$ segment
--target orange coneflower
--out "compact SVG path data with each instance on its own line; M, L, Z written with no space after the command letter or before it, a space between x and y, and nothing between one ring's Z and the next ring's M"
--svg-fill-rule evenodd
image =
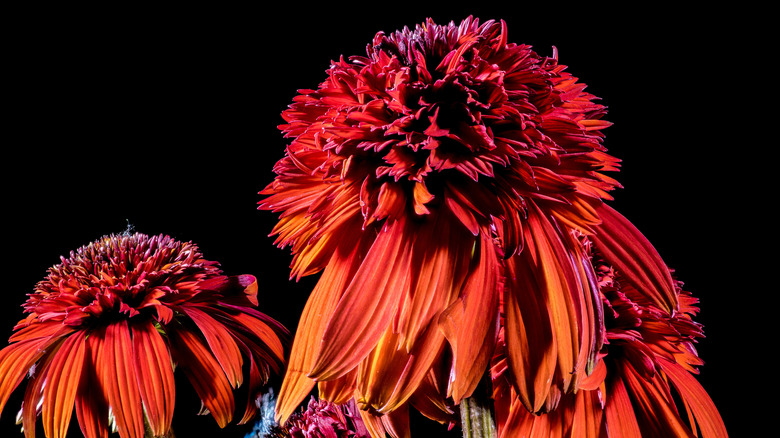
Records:
M606 341L593 373L582 382L577 393L563 396L556 409L545 414L533 415L523 405L509 377L503 332L491 371L498 427L500 437L532 436L559 437L680 437L699 436L712 438L727 437L727 432L716 407L694 376L702 362L694 346L696 339L703 336L701 326L691 319L699 310L695 306L698 301L682 288L682 282L674 281L677 306L672 310L661 308L652 297L653 292L614 268L599 252L599 247L585 239L584 243L591 253L605 310ZM635 238L642 240L641 234L633 230ZM613 213L612 218L625 221Z
M605 341L604 316L596 274L581 234L601 243L601 252L626 276L653 293L649 297L659 309L671 312L679 306L673 283L650 245L636 239L632 230L602 203L619 184L602 172L617 170L618 163L602 146L605 108L553 57L541 57L528 46L508 42L506 23L468 18L458 24L438 25L431 20L390 34L378 33L364 55L334 61L318 89L303 89L283 115L281 128L291 144L275 168L276 178L263 192L260 208L282 213L274 231L279 246L292 246L291 278L322 272L301 316L277 406L279 419L286 419L317 384L321 397L339 403L354 397L371 427L405 431L403 411L411 405L438 421L451 421L452 407L471 395L488 369L499 340L501 307L506 310L503 324L508 377L524 409L535 414L553 411L564 396L574 393L593 370Z
M10 394L30 372L21 417L26 436L34 436L37 415L41 415L46 437L63 437L67 432L74 404L81 432L88 438L108 436L111 417L122 438L169 435L175 399L174 368L181 369L193 385L204 405L222 428L232 420L235 405L232 390L242 384L244 360L248 359L250 397L256 396L272 370L280 372L284 353L281 339L287 332L280 324L257 310L257 283L252 275L224 276L216 262L205 260L196 245L174 240L167 236L150 236L130 232L104 237L79 249L50 269L46 278L37 284L24 306L27 317L18 323L7 347L0 351L0 412ZM251 397L241 422L249 421L257 407Z

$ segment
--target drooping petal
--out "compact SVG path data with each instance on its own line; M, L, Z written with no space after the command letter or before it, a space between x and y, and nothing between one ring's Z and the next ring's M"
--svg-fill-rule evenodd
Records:
M712 400L697 380L682 366L676 363L669 362L663 359L659 359L663 364L663 370L671 382L676 388L679 395L686 407L692 414L691 423L697 424L704 438L727 437L727 432L724 423L719 413Z
M40 358L43 354L44 350L38 347L46 340L34 339L14 343L0 350L0 374L3 378L0 382L0 412L4 408L7 401L11 394L21 382L29 371L32 364Z
M194 306L181 306L182 311L189 316L198 327L206 340L209 348L217 360L231 385L235 388L241 385L243 378L242 369L243 361L241 353L229 330L223 325L219 323L205 312L200 310Z
M602 223L596 227L597 231L592 237L596 246L608 263L615 267L624 277L628 281L632 282L638 290L642 291L663 310L672 315L678 307L677 296L669 270L654 247L640 231L623 216L611 207L604 204L597 208Z
M453 361L448 392L457 404L462 398L470 396L482 377L486 369L495 348L499 321L499 301L503 288L503 278L496 249L488 233L483 229L476 244L472 270L464 285L459 298L442 313L438 322L452 349Z
M360 363L357 381L358 405L362 408L368 409L380 413L388 413L400 407L410 398L427 374L433 362L438 356L445 343L444 336L435 324L430 324L425 333L421 335L411 351L407 352L397 334L389 327L372 352Z
M607 395L607 400L605 410L606 421L611 432L617 436L631 438L641 438L642 434L638 425L632 404L622 379L617 379L612 386L611 384L612 392Z
M131 324L133 344L133 361L136 371L137 383L150 429L157 436L165 436L170 429L175 401L175 385L171 357L166 343L153 325L148 322Z
M343 291L360 265L359 261L364 255L357 235L345 236L345 245L334 253L313 290L303 310L289 357L287 368L281 387L276 408L277 421L283 424L314 387L316 382L307 376L313 365L325 329Z
M311 378L326 380L337 377L353 369L372 349L390 323L400 300L400 296L408 290L410 282L410 237L406 232L405 220L398 220L389 225L387 229L380 232L346 290L336 306L323 334L320 348L309 374ZM380 266L386 266L386 269L376 270Z
M53 438L65 437L69 425L78 388L82 377L81 372L85 357L85 332L79 331L67 337L61 344L56 352L50 353L54 356L46 369L46 381L43 391L42 422L46 436Z
M230 383L221 368L219 363L202 340L187 329L173 329L168 331L172 355L174 360L193 386L204 405L210 412L221 428L225 427L232 419L235 407Z
M133 348L130 330L126 321L119 321L109 325L102 330L94 330L88 338L90 346L97 354L96 368L98 379L104 390L121 438L140 438L144 436L143 415L143 407L135 375L136 371L133 361Z
M80 428L85 438L107 438L110 432L109 419L109 407L105 392L98 378L97 372L99 355L95 348L100 348L100 343L94 342L94 336L90 335L86 340L87 350L81 383L75 402L75 409Z

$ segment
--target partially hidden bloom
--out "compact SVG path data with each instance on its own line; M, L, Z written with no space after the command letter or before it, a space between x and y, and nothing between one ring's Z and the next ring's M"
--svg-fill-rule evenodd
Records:
M674 281L678 305L673 312L661 308L634 282L606 263L595 247L586 241L586 245L591 253L605 312L606 339L594 371L581 383L578 392L564 395L555 410L535 416L524 407L507 373L508 369L503 333L492 364L491 373L499 437L535 436L578 437L636 437L647 436L670 437L727 437L727 432L715 405L695 377L702 362L695 349L696 340L703 336L702 327L691 319L698 311L697 302L678 280Z
M276 245L292 248L291 278L321 274L301 315L277 405L277 418L285 420L316 385L322 398L338 404L354 398L371 430L399 435L407 433L409 406L442 423L458 421L453 407L472 394L491 366L497 347L504 353L506 368L503 373L520 407L533 414L551 412L578 390L600 366L607 335L599 278L589 252L590 243L598 246L602 258L631 282L655 308L674 316L679 309L679 293L659 255L633 225L604 202L619 184L604 172L617 171L619 162L603 148L606 109L558 60L557 53L543 58L528 46L509 42L506 23L468 18L458 24L438 25L430 19L412 29L377 34L364 55L334 61L317 89L302 89L283 115L282 132L290 140L284 157L275 165L276 179L263 190L259 208L279 213Z
M262 424L256 427L254 433L249 434L244 438L370 438L369 431L364 423L356 405L353 400L338 406L325 400L319 400L312 396L309 400L307 406L291 415L284 425L276 424L273 418L265 419ZM263 395L263 402L269 404L274 402L273 393ZM269 405L270 409L273 410L273 405Z
M174 368L184 373L194 387L204 406L222 428L233 418L235 407L233 390L245 382L244 370L248 370L248 403L240 422L251 420L257 408L255 400L272 371L280 373L283 366L285 327L257 310L257 281L252 275L224 276L215 261L205 260L197 246L162 235L154 236L128 232L106 236L78 249L49 269L47 277L37 284L24 306L27 317L18 323L7 347L0 351L0 411L4 408L10 394L29 373L20 419L27 437L34 436L37 416L41 416L46 437L63 437L67 432L74 407L81 431L86 438L106 437L113 426L122 438L169 435L175 400Z

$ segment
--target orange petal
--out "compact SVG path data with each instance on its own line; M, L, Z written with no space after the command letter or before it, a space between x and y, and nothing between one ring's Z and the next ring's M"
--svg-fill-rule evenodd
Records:
M694 418L704 438L727 437L727 432L724 423L715 405L707 393L698 381L681 365L659 357L659 361L663 363L662 367L669 379L676 388L680 398ZM694 423L692 417L690 423Z
M677 298L672 278L668 268L656 250L641 232L623 216L606 204L602 204L597 210L602 221L601 225L596 226L596 233L591 237L600 253L604 256L605 260L641 292L647 295L649 299L653 300L660 309L666 310L669 314L673 314L678 307Z
M235 407L230 384L215 357L196 335L187 330L173 329L169 328L168 332L174 359L195 389L204 405L210 412L222 429L231 421Z
M607 396L607 402L605 408L605 413L607 425L611 435L629 438L641 438L642 434L638 425L632 405L624 384L622 380L618 378L610 386L611 391Z
M90 334L86 339L87 349L87 354L82 372L83 375L80 388L75 401L75 408L80 429L85 438L108 438L109 432L109 410L107 400L96 373L98 356L97 352L93 347L93 340L95 336Z
M479 244L474 257L475 266L467 278L459 298L441 314L438 324L450 344L453 355L453 364L450 376L450 387L448 391L457 405L463 397L468 397L476 387L486 370L496 344L499 320L498 305L503 286L503 279L496 249L488 232L483 231L480 235Z
M506 261L508 281L504 296L505 328L507 363L511 371L511 379L517 389L519 398L527 410L538 413L546 400L556 367L557 359L557 346L545 297L539 286L535 271L518 257L513 257Z
M425 332L415 344L413 350L408 353L399 340L399 335L394 333L390 326L374 349L358 367L357 390L359 396L357 400L359 406L364 409L369 405L371 410L381 413L388 413L398 408L405 403L417 389L422 380L426 377L433 362L439 355L444 345L445 338L436 325L430 324Z
M410 281L410 254L411 236L406 233L405 218L395 221L379 234L333 312L322 336L321 346L308 377L320 380L326 380L338 377L353 369L359 362L369 354L393 318L402 294L408 292Z
M470 236L463 238L454 238L452 227L454 216L441 209L435 216L435 220L427 222L414 230L415 243L412 249L411 273L412 283L409 295L405 294L400 306L394 330L401 335L399 339L405 346L407 352L411 351L418 339L432 321L458 297L468 272L475 240Z
M43 389L42 421L46 437L65 437L71 419L74 403L81 378L81 372L85 356L85 336L83 331L77 331L66 338L56 352L52 353L52 359L46 369L46 383Z
M167 346L163 339L152 324L147 322L132 325L133 337L133 361L136 371L137 382L150 428L155 436L162 436L167 434L170 428L175 400L175 385L170 354Z
M344 245L335 252L326 267L311 294L303 310L292 346L284 379L282 383L276 407L276 419L282 425L314 387L315 382L306 375L312 367L325 328L345 288L359 266L359 261L364 255L363 244L359 243L357 232L343 238Z
M353 370L342 376L336 379L318 382L317 385L320 398L335 404L342 404L346 403L355 396L356 381L358 370L353 368Z
M17 342L7 346L0 351L0 375L2 378L0 381L0 413L4 408L6 403L11 394L21 382L32 366L43 354L45 350L41 346L47 339L33 339Z
M243 380L242 368L243 364L243 359L240 351L230 331L226 329L224 325L216 321L204 311L200 310L194 306L188 306L184 305L180 308L185 314L193 320L203 334L210 349L233 388L240 386Z
M121 438L140 438L144 436L143 415L143 408L135 375L136 371L132 359L132 343L130 331L126 321L119 321L108 326L102 331L93 331L88 338L90 347L95 349L97 353L96 365L98 378L106 393L107 399L112 411Z

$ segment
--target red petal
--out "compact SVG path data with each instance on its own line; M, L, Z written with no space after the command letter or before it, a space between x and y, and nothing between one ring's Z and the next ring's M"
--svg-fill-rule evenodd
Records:
M167 346L163 339L152 324L148 322L141 323L132 325L133 335L133 360L137 374L137 382L150 428L155 436L162 436L167 434L170 428L175 400L175 385L170 354Z
M81 372L85 356L85 336L83 331L78 331L66 338L56 352L52 353L52 359L46 368L46 383L43 389L42 421L45 435L52 438L65 437L71 419L74 403L81 378Z
M286 373L277 399L276 416L277 421L283 424L314 387L315 381L306 376L312 366L326 326L345 288L359 266L359 261L364 255L362 247L358 242L358 234L354 233L345 237L342 241L345 245L334 253L313 290L303 310L297 329L288 361Z
M669 314L673 314L678 307L677 298L672 278L668 268L652 244L623 216L606 204L602 204L597 210L602 221L601 225L596 226L596 233L592 238L597 248L604 258L610 264L639 290L653 300L660 309L666 310Z
M701 431L704 438L727 437L727 432L725 426L719 413L716 407L707 393L694 376L687 371L679 364L667 361L667 360L659 357L659 361L663 363L662 367L672 383L676 388L682 400L686 407L693 415Z
M47 339L33 339L31 340L21 341L7 346L0 351L0 381L0 413L4 408L6 403L11 394L21 382L34 363L43 355L44 349L40 347Z
M218 362L201 340L192 333L186 330L175 329L169 329L168 332L174 359L186 375L198 394L206 408L210 411L220 427L224 428L232 418L235 407L230 385Z
M120 321L107 326L104 331L95 331L91 333L88 339L90 347L94 349L97 355L96 365L98 378L106 394L107 400L111 408L121 438L140 438L144 436L143 415L143 409L135 374L135 368L132 360L133 352L131 335L126 321Z
M499 299L503 286L501 267L495 247L488 233L483 231L480 235L480 243L474 256L475 266L467 278L459 298L441 314L438 324L446 337L452 349L453 361L448 392L456 404L464 397L468 397L476 387L486 370L497 341L499 317Z
M389 228L379 234L358 270L335 308L322 337L321 347L309 376L319 380L326 380L338 377L353 369L364 358L368 355L391 322L403 293L408 293L410 281L410 241L412 237L406 233L405 219L393 221Z
M231 333L225 327L203 311L193 306L186 306L182 305L181 310L194 321L204 336L212 353L219 363L229 381L234 388L240 386L243 380L242 368L243 364L243 359L240 351Z
M104 392L97 377L97 365L98 355L93 346L94 335L90 334L85 341L87 345L87 354L82 374L81 386L76 396L75 408L80 428L85 438L107 438L109 434L109 408Z
M595 354L601 344L602 324L599 304L596 300L596 288L588 259L579 242L570 235L560 230L536 208L530 208L528 213L524 251L507 261L509 285L505 292L506 337L508 361L520 396L527 409L537 413L541 408L551 409L557 403L558 391L568 392L575 389L578 382L595 362Z
M622 380L618 378L610 386L611 391L607 396L607 402L605 407L606 423L611 435L629 438L641 438L641 434L631 402Z
M432 363L438 356L444 345L444 336L436 325L431 324L426 331L415 344L414 348L408 352L400 341L398 334L393 333L392 328L388 327L385 333L378 343L376 347L360 365L357 380L358 403L365 409L369 405L371 410L380 413L389 413L403 405L415 391L428 372Z

